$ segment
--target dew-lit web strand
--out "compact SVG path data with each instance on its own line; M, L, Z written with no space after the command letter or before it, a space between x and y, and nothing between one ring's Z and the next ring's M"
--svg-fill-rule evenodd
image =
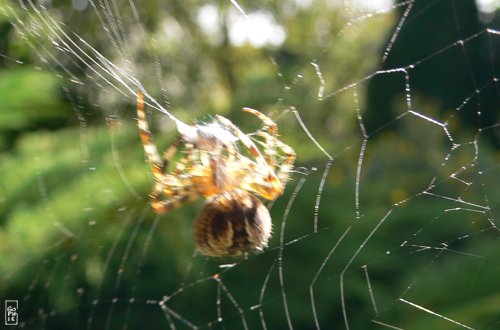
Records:
M369 138L364 125L360 107L357 90L354 86L353 90L356 113L358 122L362 135L362 141L358 157L358 162L356 171L355 188L355 215L356 219L360 219L360 186L362 167L367 144Z
M373 289L372 287L367 265L363 265L362 267L365 274L366 284L367 282L367 287L372 305L374 310L375 315L378 315L379 313L376 302Z
M476 164L479 156L479 149L477 144L477 140L472 142L467 143L466 142L465 145L472 144L474 147L474 157L468 162L464 164L458 169L449 175L450 178L454 179L463 184L467 186L470 186L474 183L471 181L467 181L458 177L460 174ZM461 144L462 147L464 144Z
M169 296L165 296L160 302L151 301L150 304L158 304L163 311L166 318L172 329L175 328L171 316L172 316L193 329L197 329L198 327L174 311L166 305L166 302L188 287L196 285L214 279L220 279L220 274L216 274L216 275L204 278L182 287L175 293ZM140 256L139 263L136 270L136 276L139 276L142 270L142 260L144 260L145 256L151 242L154 233L161 219L161 216L156 216L155 220L149 231ZM228 297L238 310L242 318L242 322L246 323L244 316L243 311L239 306L234 298L224 286L224 291L228 296ZM135 285L132 289L132 297L129 301L129 305L126 314L126 320L131 312L131 307L135 300L133 297L138 285ZM141 219L144 219L144 214L142 214ZM220 291L220 286L219 284L218 291ZM131 245L131 239L128 245ZM235 264L231 264L231 268Z
M217 322L221 322L223 319L222 315L221 302L221 284L222 283L218 282L217 289L216 304ZM218 279L219 278L215 279L218 280Z
M176 328L174 322L170 313L165 311L166 310L162 310L165 317L169 325L169 327L171 330L175 330Z
M248 330L248 326L243 309L240 306L234 297L229 291L222 281L220 277L220 276L215 275L217 276L213 276L213 279L217 282L218 286L218 291L220 287L222 290L233 305L237 310L240 315L242 323L243 329ZM218 321L222 321L222 312L220 308L220 296L216 299L218 299L217 312L218 317Z
M309 286L309 291L311 306L316 327L316 329L320 329L319 318L317 314L315 299L314 294L314 286L321 273L335 251L340 244L350 231L353 226L349 226L344 232L336 242L330 250L328 254L322 262Z
M417 274L417 276L411 281L409 285L408 284L400 295L400 297L401 297L407 294L413 287L417 282L418 275L419 275L426 272L425 271L437 260L438 260L445 250L443 249L437 249L438 253L433 257L431 261L427 263L423 270L420 271L420 274ZM400 248L406 246L407 241L404 241L400 246ZM413 251L409 253L411 254L419 252L417 251ZM395 303L394 301L391 305L392 305L396 304Z
M184 318L165 304L163 300L159 302L159 305L165 316L170 325L170 329L175 329L175 326L172 321L170 317L171 316L175 318L191 329L199 329L196 325Z
M315 203L314 210L313 230L316 233L318 229L319 207L320 207L321 198L325 183L330 169L333 163L333 158L319 143L314 137L306 126L299 113L296 109L291 110L294 114L298 122L306 134L309 138L325 155L328 159L323 172L321 181L319 185Z
M393 4L389 7L374 10L362 15L360 15L354 18L350 19L340 31L339 34L344 34L346 29L351 27L355 24L372 18L377 15L381 15L389 13L401 7L407 6L411 3L415 2L415 0L406 0L408 1L404 1L394 4Z
M466 201L460 198L460 197L455 199L455 198L450 197L443 195L442 195L436 193L432 193L426 190L426 191L423 192L423 194L441 198L447 200L457 202L466 205L478 208L478 209L482 209L484 211L489 211L490 209L490 207L489 206L485 206Z
M459 40L460 48L465 59L469 75L472 82L475 90L479 89L478 88L477 82L473 72L469 57L466 51L464 42L462 40L462 35L460 27L458 23L458 19L455 4L455 2L451 0L451 4L453 15L455 26L455 28L457 32ZM478 100L478 112L479 110L480 105L479 102L479 98Z
M333 164L333 157L320 145L318 141L314 138L297 111L295 109L294 112L296 118L302 128L306 133L309 138L325 155L328 159L325 166L321 180L318 187L318 191L316 194L316 200L314 204L314 212L313 229L316 234L318 231L319 208L321 201L321 196L323 196L323 192L328 174ZM320 68L319 64L312 62L310 63L314 68L314 70L319 81L318 96L318 100L323 100L323 97L326 83Z
M289 310L288 305L285 289L285 285L283 269L283 261L284 239L286 224L290 210L298 194L306 180L306 178L301 178L297 184L288 202L284 212L281 223L280 238L280 245L278 259L278 270L281 294L286 317L289 330L294 328L293 327Z
M491 214L492 210L491 209L487 211L486 210L485 216L486 214L487 218L488 221L494 229L498 231L500 230L496 223L495 222L494 215ZM484 173L480 172L480 181L483 191L483 195L486 202L489 203L489 196L486 192L485 185L482 175Z
M489 210L480 210L469 208L459 207L454 208L450 208L443 210L441 214L435 217L432 221L421 227L417 231L410 236L415 237L420 235L427 227L439 219L443 215L448 212L457 211L461 211L474 212L482 214L486 214ZM411 253L421 252L419 251L423 250L427 250L434 249L438 250L442 252L444 251L443 247L439 247L425 246L413 244L409 244L407 240L406 240L401 243L400 247L405 247L409 246L414 247L419 249ZM409 198L394 205L396 207L408 202L410 200L420 196L425 195L425 191L417 194ZM461 254L479 258L485 258L480 255L451 250L446 248L447 250ZM480 232L491 229L497 229L493 223L490 228L481 230ZM462 236L454 240L448 242L453 243L454 241L463 239L464 237Z
M371 231L352 256L349 260L344 268L341 272L339 277L340 289L342 312L345 326L347 330L350 330L347 314L347 308L345 300L344 283L344 276L346 272L350 267L361 251L365 247L367 243L375 233L390 215L393 212L394 208L391 208L384 216Z
M405 330L405 329L394 326L386 323L375 320L371 320L371 322L376 324L381 325L388 328L398 330Z
M450 244L450 242L456 241L459 239L455 239L455 240L448 242L441 242L438 244L442 246L433 246L423 245L413 244L409 244L407 243L403 245L406 247L410 247L415 249L414 253L425 251L433 250L450 252L454 254L457 254L470 257L482 259L486 259L485 256L480 255L476 254L468 253L446 247ZM462 211L461 208L460 211Z
M324 91L326 83L323 76L319 66L317 63L313 62L310 64L314 67L315 71L316 74L320 82L320 87L319 85L317 96L319 100L323 100Z
M162 300L156 303L161 307L164 312L167 312L171 315L175 317L179 316L179 320L187 322L193 326L193 328L197 328L195 325L183 318L177 313L175 315L170 313L170 312L174 311L172 309L167 307L167 302L173 299L180 294L184 292L187 288L192 288L204 282L213 281L216 277L220 278L225 272L232 268L226 268L217 274L210 276L206 276L202 278L196 280L186 285L180 287L169 295L164 295Z
M383 54L381 62L384 63L389 55L396 40L403 26L413 7L414 3L414 1L409 1L404 3L408 5L405 11L401 17L395 30L391 37L389 42Z
M427 188L419 194L432 196L459 203L473 208L476 212L487 213L491 210L489 206L485 206L480 204L469 202L464 200L460 197L454 198L436 193L430 192L442 182L436 182L438 177L434 176L431 180ZM461 169L464 167L469 167L475 164L476 160L478 156L478 152L477 143L474 143L475 149L475 154L473 160L462 166ZM461 145L454 145L451 151L446 155L444 160L440 166L445 167L452 154L454 150L458 148ZM449 178L457 180L453 176L455 172L448 176ZM490 221L491 225L496 228L495 224ZM467 208L461 207L460 210L467 210ZM486 205L488 204L486 199L485 201Z
M498 84L497 71L494 58L494 52L492 42L490 36L494 30L487 29L488 36L487 41L488 46L489 50L489 55L493 77L494 75L493 80L495 83L497 94L500 94L500 89Z
M215 274L215 275L198 280L177 290L173 295L169 296L165 296L159 303L166 316L171 327L175 328L169 316L171 315L173 316L187 325L191 328L197 329L198 327L191 322L176 313L171 309L166 306L166 302L179 293L181 293L185 289L192 286L197 285L203 282L216 280L217 284L217 296L216 300L217 312L217 318L215 322L218 323L223 321L221 306L221 295L222 291L237 310L242 322L244 329L248 329L248 325L245 317L244 310L240 306L234 297L223 283L220 274ZM209 322L210 327L214 322Z
M463 100L461 104L454 110L459 111L461 111L463 107L465 107L471 101L473 97L477 97L477 96L491 85L494 84L496 85L496 81L494 80L493 80L486 83L482 86L475 90ZM484 129L486 129L481 127L479 129L480 131Z
M259 294L259 303L257 306L259 309L259 315L261 322L263 330L267 330L267 325L265 321L264 312L263 308L265 292L267 288L270 278L276 264L276 260L274 260L265 278Z
M248 18L247 14L245 12L238 2L235 0L231 0L231 2L240 13L246 18Z
M415 62L411 67L415 67L433 58L434 57L439 55L453 48L458 46L462 47L462 45L468 43L468 42L473 40L486 33L490 33L495 30L488 29L484 29L469 36L463 39L460 39L443 48L432 53ZM500 34L500 31L496 33Z
M472 330L474 330L475 329L464 324L447 317L422 306L409 301L402 298L399 298L399 302L400 301L409 305L425 312L431 315L435 316L452 323L464 328Z

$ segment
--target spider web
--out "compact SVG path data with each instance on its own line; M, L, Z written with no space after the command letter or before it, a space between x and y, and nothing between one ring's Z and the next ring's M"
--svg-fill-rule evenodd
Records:
M19 326L25 328L135 329L143 327L181 329L215 328L236 329L314 328L377 329L495 329L500 322L498 223L499 178L498 153L498 122L499 90L497 74L500 31L495 27L495 4L479 1L481 22L475 25L462 19L473 4L462 1L404 1L399 3L337 2L284 1L282 6L266 2L191 3L190 12L174 1L167 1L158 22L148 16L153 9L136 1L76 1L65 5L48 2L0 2L0 12L12 28L10 43L20 39L28 50L12 49L1 54L3 69L38 69L44 79L35 81L45 93L44 82L56 80L69 107L70 123L63 128L54 123L15 140L0 161L4 180L0 182L2 237L0 245L2 298L19 301ZM152 180L135 124L135 94L144 89L155 140L163 151L175 135L175 123L207 119L221 111L245 132L254 132L257 126L233 110L243 106L258 107L278 122L282 140L294 147L299 157L285 195L268 205L274 222L274 234L267 251L238 259L205 258L196 252L191 235L192 220L202 205L201 200L161 216L154 215L148 201ZM230 54L236 58L220 57L222 68L234 66L239 72L217 71L207 49ZM199 28L179 25L181 14L191 18ZM435 22L435 27L416 34L424 22ZM194 43L195 38L205 38L202 47ZM2 107L1 114L8 120L9 109ZM30 99L22 90L16 97Z

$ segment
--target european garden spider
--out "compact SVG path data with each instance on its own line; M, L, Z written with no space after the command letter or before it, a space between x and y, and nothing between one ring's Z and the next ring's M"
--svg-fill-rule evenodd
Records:
M155 184L151 197L152 208L159 215L203 195L207 200L195 223L193 231L198 249L202 254L209 256L235 256L265 248L272 231L272 224L269 211L254 194L271 201L282 195L295 159L295 151L277 138L277 125L268 117L254 109L244 108L243 111L253 114L263 122L263 127L254 133L246 135L227 118L218 115L212 123L187 125L181 122L177 122L178 137L161 158L153 141L144 110L144 95L141 91L137 95L137 114L141 140L153 173ZM169 164L180 146L184 154L170 171ZM262 153L251 138L264 148Z

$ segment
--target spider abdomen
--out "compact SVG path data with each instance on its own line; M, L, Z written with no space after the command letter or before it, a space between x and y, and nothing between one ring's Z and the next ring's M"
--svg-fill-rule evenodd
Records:
M199 251L203 254L209 256L235 256L254 251L262 250L266 247L272 231L272 224L271 217L267 209L256 197L251 194L241 190L235 189L210 197L203 208L195 223L193 232Z

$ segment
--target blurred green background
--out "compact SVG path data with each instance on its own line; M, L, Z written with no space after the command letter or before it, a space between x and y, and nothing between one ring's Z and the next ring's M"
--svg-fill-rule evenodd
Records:
M405 329L455 329L460 325L405 303L409 301L477 330L500 328L499 163L499 88L500 48L497 12L479 12L474 1L406 1L386 9L332 1L238 1L252 27L266 31L264 40L245 39L245 30L238 30L243 16L232 1L186 1L110 2L60 1L44 2L45 9L38 13L39 4L0 0L0 297L19 300L20 325L27 328L62 329L125 329L152 328L305 329L322 328L383 329L382 323ZM283 140L297 150L297 169L285 195L270 205L275 231L268 251L242 259L219 260L196 255L191 235L192 220L204 201L199 201L158 218L147 204L152 180L135 124L135 93L106 73L106 67L66 50L54 21L77 43L79 36L114 64L132 73L161 105L183 121L208 120L215 113L225 115L246 132L254 131L259 123L239 111L244 105L259 109L277 121ZM148 108L156 141L162 151L175 136L174 124L162 113ZM291 110L295 109L309 131L330 157L313 143ZM85 53L96 56L88 46Z

